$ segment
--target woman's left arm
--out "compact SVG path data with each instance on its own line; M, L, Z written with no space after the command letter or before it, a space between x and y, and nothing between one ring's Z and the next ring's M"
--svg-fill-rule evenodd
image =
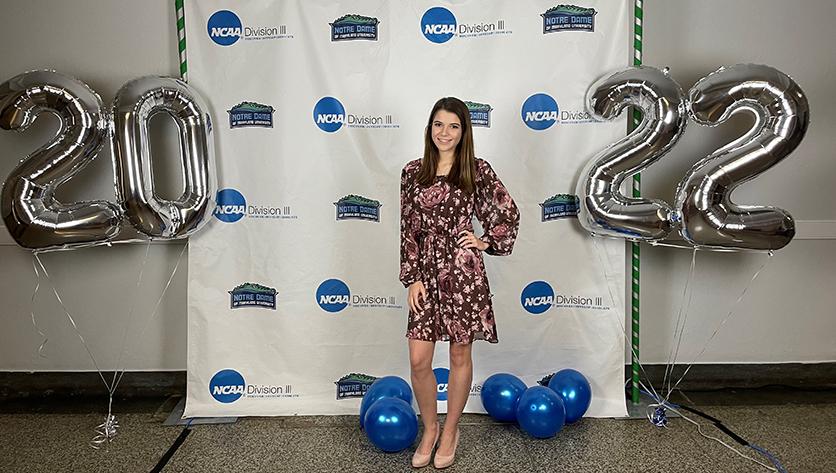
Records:
M485 252L495 256L505 256L511 254L516 238L519 226L519 211L513 199L492 168L486 161L479 159L477 163L477 176L475 196L475 207L476 215L486 233L479 238L489 245Z

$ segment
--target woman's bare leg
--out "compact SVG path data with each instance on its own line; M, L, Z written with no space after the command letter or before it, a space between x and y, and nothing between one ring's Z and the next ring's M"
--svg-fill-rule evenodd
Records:
M449 455L453 453L455 433L462 413L469 396L471 387L473 366L471 354L472 344L459 344L450 342L450 372L448 386L447 414L442 435L439 441L438 454L443 455Z
M409 346L412 386L419 409L424 428L424 432L417 451L422 454L429 454L432 448L437 429L437 383L432 368L432 364L435 342L409 339Z

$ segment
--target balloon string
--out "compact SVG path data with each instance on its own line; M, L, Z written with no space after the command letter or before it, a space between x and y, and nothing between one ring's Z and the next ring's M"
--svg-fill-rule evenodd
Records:
M695 245L689 243L683 240L683 243L672 243L678 240L654 241L636 240L604 234L591 233L592 238L599 238L637 243L643 243L655 247L662 247L684 249L695 249L705 250L722 253L761 253L770 252L774 250L764 250L744 248L729 248Z
M609 279L604 262L601 255L602 251L599 245L597 236L593 236L592 240L595 247L595 253L604 276L605 282L610 298L611 303L609 311L613 311L616 306L615 298L609 283ZM616 319L618 322L626 342L641 371L644 375L646 379L650 379L650 377L642 364L638 354L632 345L631 338L628 334L623 320L616 314ZM652 391L656 398L660 398L651 383L649 391Z
M685 283L672 338L678 341L671 346L671 351L669 354L662 385L663 387L667 386L666 400L669 399L671 392L670 384L674 375L674 369L676 360L680 349L685 328L692 300L693 292L692 284L695 272L697 248L693 248L692 255L688 277ZM687 295L687 304L686 301L686 293Z
M719 443L743 458L758 464L771 471L778 471L782 473L787 473L782 469L776 469L756 459L746 455L727 443L715 437L705 434L702 430L702 425L686 416L679 410L681 409L696 412L694 409L690 409L686 406L682 406L662 400L649 392L650 391L643 383L639 382L642 394L652 398L656 402L648 405L648 412L647 417L653 422L652 416L657 413L661 413L661 418L663 425L655 424L660 427L667 427L667 418L665 412L668 409L675 413L683 419L696 426L701 436ZM721 428L718 421L714 419L716 427ZM724 432L729 433L727 428ZM750 448L753 445L749 444Z
M47 280L50 284L55 295L77 335L81 341L108 392L108 411L103 423L95 428L96 434L90 443L93 448L98 449L115 438L119 424L112 412L113 395L125 372L126 368L118 369L118 365L126 350L127 332L135 307L136 296L130 310L128 323L123 340L122 350L117 361L117 369L114 373L113 383L109 384L78 327L76 322L64 303L55 285L52 281L46 269L37 252L34 252L34 259L40 267ZM181 250L176 263L153 309L137 339L141 339L148 329L151 320L155 318L164 297L167 292L180 265L187 246L187 243ZM137 293L142 281L150 250L150 241L149 241L141 267L136 287ZM39 279L38 267L32 262Z
M173 279L178 270L189 243L186 242L180 252L175 265L158 299L150 316L146 319L145 324L136 340L141 340L144 336L148 329L152 320L156 318L161 303L169 288L173 281ZM119 374L118 378L116 378L113 390L115 390L124 375L126 368L122 368Z
M673 387L674 390L680 384L691 368L702 356L706 351L709 345L719 332L721 328L725 325L735 312L739 304L741 303L749 289L764 269L775 253L771 250L767 253L767 257L752 277L734 303L725 317L714 331L701 350L688 366ZM670 390L667 395L670 396Z
M787 471L780 462L772 453L765 449L755 444L750 443L749 447L767 457L770 461L775 467L777 472L783 473L787 473Z
M771 471L778 471L777 469L757 459L747 455L720 439L706 434L702 430L702 424L687 417L680 411L672 407L671 410L685 420L696 426L701 436L719 443L743 458L751 461Z
M52 287L53 293L64 311L76 334L80 339L104 385L109 390L108 384L97 362L79 329L73 317L70 313L59 294L46 269L37 252L33 253L35 259ZM110 442L115 437L118 426L118 422L112 414L112 396L109 397L108 413L103 423L96 427L96 435L91 441L91 446L97 449L107 442Z
M778 470L756 459L746 455L719 439L708 435L703 432L701 424L685 416L678 410L676 405L662 399L652 385L646 386L643 382L639 381L639 385L643 388L644 392L657 402L649 405L647 417L655 425L661 427L667 427L667 418L664 410L669 409L674 412L687 421L697 426L698 432L705 438L716 441L742 457L758 464L771 471L778 471ZM614 310L615 304L615 299L609 284L609 280L606 269L601 254L602 252L597 239L594 235L592 239L596 249L595 253L603 272L607 288L612 304L610 310ZM646 379L650 379L638 355L630 343L630 338L620 317L616 317L621 328L622 332L639 367ZM772 253L770 250L769 254L771 257Z
M35 302L37 294L38 294L41 282L41 276L36 265L35 258L33 258L32 263L36 278L36 285L31 298L30 311L31 320L34 327L38 334L43 338L37 352L39 357L46 358L45 354L43 352L44 348L49 340L42 330L39 327L36 321L35 310Z
M57 299L75 332L87 352L106 388L108 387L108 384L104 377L100 368L93 354L77 326L76 322L61 298L55 285L52 281L48 273L37 252L33 253L34 257L52 288L54 294Z
M112 380L108 390L111 397L115 391L118 371L123 355L125 354L127 342L127 336L135 310L136 304L139 297L140 289L149 255L151 243L150 238L146 244L145 252L135 286L135 288L128 316L123 333L123 335L120 352L115 365L116 371L114 371Z
M95 428L96 435L90 442L91 447L95 449L99 449L103 446L113 441L116 436L119 425L118 421L112 413L112 396L109 396L108 412L104 422Z
M774 250L765 250L745 248L727 248L697 245L693 245L686 242L682 244L670 243L664 243L657 241L652 241L650 242L644 242L651 246L656 247L662 247L684 249L695 249L704 250L721 253L756 253L760 254L770 252Z

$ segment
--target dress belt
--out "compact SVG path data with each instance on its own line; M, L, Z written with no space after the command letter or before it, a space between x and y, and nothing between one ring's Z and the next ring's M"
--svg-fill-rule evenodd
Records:
M428 236L446 238L458 240L461 234L457 233L453 233L429 231L422 230L416 234L417 238L422 238ZM472 233L474 229L467 229Z

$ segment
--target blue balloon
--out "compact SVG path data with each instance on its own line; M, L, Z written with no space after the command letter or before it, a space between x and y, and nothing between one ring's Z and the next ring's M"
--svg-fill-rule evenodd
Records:
M590 385L587 379L578 371L571 369L564 369L555 373L548 383L548 387L557 393L562 398L566 412L566 423L571 424L582 418L589 407L591 402L592 393Z
M521 428L530 435L536 438L550 438L557 434L564 425L565 417L565 409L561 398L552 390L543 386L535 386L527 389L520 398L517 409L517 420Z
M387 376L375 380L366 392L363 397L360 408L360 421L361 427L364 427L364 421L365 415L370 406L376 401L385 397L393 397L401 399L408 404L412 404L412 391L410 385L402 378L395 376Z
M525 383L517 377L511 374L505 373L499 373L491 376L484 381L480 395L483 405L488 414L496 420L504 422L512 422L516 420L516 410L519 399L527 387Z
M388 397L374 402L366 413L365 424L365 431L370 441L377 447L386 452L398 452L411 446L416 438L418 430L418 422L417 417L412 407L400 398Z

